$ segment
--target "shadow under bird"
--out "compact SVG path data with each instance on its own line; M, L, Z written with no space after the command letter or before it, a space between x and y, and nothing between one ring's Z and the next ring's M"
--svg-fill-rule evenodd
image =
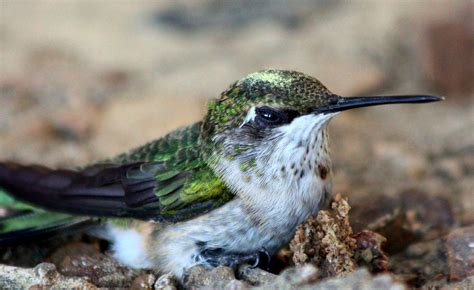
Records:
M316 79L300 72L271 69L251 74L234 83L216 99L210 102L207 114L202 121L172 132L162 138L106 161L76 170L52 169L40 166L26 166L8 162L0 163L0 206L15 210L13 215L0 218L0 246L9 246L38 239L45 239L69 230L88 229L93 233L111 241L114 257L122 263L135 268L154 268L181 277L184 270L196 264L212 267L223 265L234 267L242 263L256 264L277 251L293 237L297 226L326 206L331 197L331 160L329 156L327 126L328 122L341 111L361 107L387 104L432 102L442 100L441 97L424 95L358 97L342 97L332 93Z

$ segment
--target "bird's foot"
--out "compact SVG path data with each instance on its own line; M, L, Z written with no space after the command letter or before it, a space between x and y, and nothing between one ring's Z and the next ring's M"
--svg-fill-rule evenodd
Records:
M205 249L198 254L195 259L197 263L198 262L214 267L221 265L227 266L237 271L238 266L242 264L246 263L250 264L252 268L260 267L263 269L268 270L270 264L271 256L265 248L259 249L258 251L250 253L243 253L227 252L220 248L218 249Z

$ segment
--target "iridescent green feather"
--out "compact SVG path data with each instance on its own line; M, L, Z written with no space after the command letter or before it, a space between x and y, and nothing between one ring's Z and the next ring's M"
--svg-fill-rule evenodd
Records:
M160 214L164 219L179 220L186 219L201 214L219 206L233 198L233 194L227 189L223 183L208 166L203 156L200 142L201 123L196 123L190 126L177 130L161 138L111 160L112 162L125 163L137 161L162 162L166 168L155 173L158 184L155 193L159 200Z
M2 222L0 225L0 232L9 232L18 230L31 229L39 229L74 221L77 217L65 214L42 211L38 212L34 211L30 211L27 213L10 217L6 217L0 220Z
M37 209L29 204L21 202L14 198L5 191L0 188L0 208L10 209L15 210L36 209Z

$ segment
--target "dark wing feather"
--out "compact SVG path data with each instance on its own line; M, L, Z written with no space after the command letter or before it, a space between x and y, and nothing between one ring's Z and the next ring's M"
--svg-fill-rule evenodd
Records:
M175 131L159 139L113 159L108 163L94 165L80 170L55 170L39 166L25 166L12 163L0 163L0 187L6 191L0 198L0 204L8 207L19 208L9 197L13 197L29 204L50 210L73 214L106 217L129 217L141 219L176 221L185 220L204 213L225 203L234 197L201 158L199 143L200 122L191 126Z
M51 210L82 215L118 217L136 217L148 219L159 217L159 208L148 207L144 210L143 205L158 202L155 191L160 182L155 177L156 173L166 169L162 163L152 163L136 162L130 164L122 165L110 164L98 165L82 171L62 170L54 170L44 167L19 165L14 163L0 163L0 186L17 199ZM180 175L170 179L174 180L185 177L185 175ZM165 183L171 181L165 179Z

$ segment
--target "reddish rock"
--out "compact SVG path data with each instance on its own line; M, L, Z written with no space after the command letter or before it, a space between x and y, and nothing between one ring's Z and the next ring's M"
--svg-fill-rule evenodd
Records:
M354 252L355 252L354 256L359 266L364 266L368 267L371 272L374 273L386 272L388 269L388 256L384 252L382 248L383 244L388 240L380 234L370 231L365 230L353 235L353 237L356 241L357 247Z
M52 263L56 265L60 265L65 258L69 256L77 255L90 256L94 256L100 253L100 251L98 243L93 244L89 244L81 242L75 241L71 241L55 250L48 258L47 261Z
M474 225L469 227L461 228L454 230L447 236L445 245L446 247L448 258L448 265L449 279L452 281L459 281L469 276L474 275Z

